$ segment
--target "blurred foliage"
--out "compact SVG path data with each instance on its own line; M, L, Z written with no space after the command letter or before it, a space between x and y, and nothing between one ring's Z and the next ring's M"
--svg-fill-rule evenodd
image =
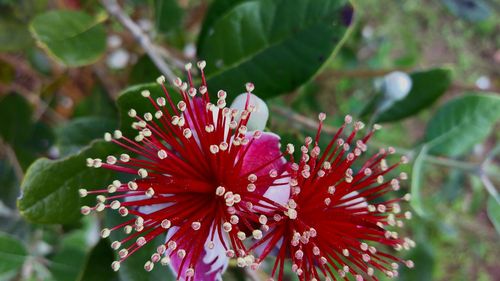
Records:
M207 78L213 94L220 88L228 91L229 99L243 91L245 82L254 81L255 93L266 99L271 111L269 129L281 135L283 142L301 143L305 136L315 133L314 118L320 111L328 113L325 134L329 134L349 114L368 123L383 122L385 129L374 136L372 149L394 145L399 153L409 156L411 163L402 169L412 177L401 192L411 192L414 218L407 223L407 230L417 243L417 248L405 254L415 262L414 270L401 269L399 280L472 280L491 281L500 280L499 268L500 198L497 187L500 182L498 151L500 99L498 3L489 0L389 1L381 5L378 0L355 1L339 0L211 0L162 0L146 1L126 0L119 3L141 31L150 38L161 58L165 59L177 75L182 76L182 63L202 59L207 60ZM99 239L99 228L120 219L110 215L81 218L79 208L89 200L78 198L78 188L96 189L108 185L114 177L113 173L86 167L86 157L102 158L119 152L119 148L99 140L104 133L119 127L127 136L131 123L126 111L133 107L140 114L151 110L148 100L139 94L147 88L155 99L162 93L160 87L152 81L161 73L130 30L111 17L99 1L67 0L58 1L0 0L0 280L47 280L51 281L94 280L175 280L165 267L158 267L149 274L144 273L143 266L150 251L139 251L114 274L109 265L115 258L108 239ZM385 96L374 86L376 80L395 70L409 73L413 85L408 95L386 108L380 108ZM246 280L246 273L232 265L223 280ZM286 280L295 280L289 271Z

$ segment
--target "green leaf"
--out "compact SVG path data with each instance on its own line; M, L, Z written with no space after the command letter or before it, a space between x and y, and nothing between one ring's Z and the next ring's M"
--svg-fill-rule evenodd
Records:
M115 153L118 149L116 145L102 141L96 141L78 154L57 160L51 160L43 158L36 161L30 166L21 185L22 194L18 201L18 207L21 214L28 220L35 223L58 223L62 224L74 222L80 218L80 207L89 200L80 199L78 193L78 189L85 188L90 190L100 188L108 184L111 179L112 174L109 170L90 168L86 166L86 158L105 158L107 155Z
M178 0L154 0L155 4L156 22L156 27L161 33L166 33L177 30L181 26L184 14L184 10L179 6Z
M104 88L100 86L96 86L92 89L92 93L76 105L73 117L97 116L103 118L117 119L117 111L115 103L106 92ZM160 76L158 75L153 77Z
M130 84L135 84L150 83L154 78L158 77L162 74L155 65L147 55L143 55L145 56L140 57L133 67L130 74L129 78Z
M6 207L10 208L15 209L15 203L16 199L19 194L19 190L18 188L19 184L15 174L14 169L10 163L6 159L2 158L0 161L0 181L1 185L0 200L0 204L4 204ZM2 213L0 210L0 218Z
M131 128L131 124L137 120L129 117L127 113L131 109L135 109L138 115L142 117L144 113L149 112L154 113L155 109L149 99L145 98L141 95L141 91L145 90L149 90L151 94L151 98L155 101L157 97L166 97L160 85L156 83L148 83L146 84L142 84L131 86L123 91L118 98L117 104L120 115L120 127L124 134L132 137L137 131ZM181 97L177 90L167 86L167 89L175 105L177 104Z
M47 155L49 149L52 145L54 141L54 135L51 127L50 127L40 121L29 127L24 128L30 134L24 141L20 142L16 142L13 147L16 153L16 155L21 166L25 170L28 168L30 164L34 162L37 158L42 157Z
M30 29L37 42L43 49L60 62L66 65L75 67L90 64L98 60L104 52L106 47L106 37L104 28L101 23L103 18L96 19L86 13L78 11L60 10L55 11L50 11L36 16L31 23Z
M402 268L400 271L400 277L396 280L403 281L419 281L424 280L428 281L433 280L433 272L435 265L435 259L432 248L428 244L427 246L427 241L419 241L416 248L411 250L406 258L413 261L416 267L412 268L408 268L402 264Z
M112 270L110 266L114 259L114 254L110 246L109 241L105 239L101 239L99 243L94 247L87 257L87 259L82 272L77 280L80 281L106 281L117 280L117 274Z
M439 68L430 70L412 73L410 76L412 80L412 88L405 98L395 103L376 117L375 122L391 122L400 120L412 116L429 107L443 95L449 87L451 83L451 69ZM379 95L376 96L362 112L361 116L366 116L374 112L378 101Z
M79 151L83 147L89 144L93 139L101 138L104 134L117 128L117 122L111 119L94 116L87 117L82 117L71 120L58 130L57 131L57 135L58 139L57 142L61 155L65 156Z
M421 149L415 160L412 168L411 189L411 199L410 204L414 210L418 215L422 217L426 216L426 214L423 202L421 191L423 177L424 161L425 157L428 151L428 147L424 145Z
M246 1L231 7L218 15L211 25L206 27L208 34L199 41L198 57L207 60L206 74L209 80L208 84L213 93L219 89L226 89L232 98L244 91L244 84L250 80L255 84L257 95L267 98L294 90L312 77L340 46L352 21L353 10L351 4L346 0L264 0L260 1Z
M500 203L492 196L490 196L487 203L487 213L490 220L494 226L499 235L500 233Z
M427 142L431 153L452 156L458 156L467 152L476 144L484 140L490 133L494 125L499 121L500 115L500 97L495 94L477 94L463 96L450 101L440 108L428 123L425 135L425 142Z
M202 26L197 42L197 50L201 49L201 43L205 41L205 39L209 33L210 30L218 19L221 18L233 8L241 3L253 1L254 0L215 0L210 6L206 13Z
M26 249L22 242L16 238L5 233L0 233L0 279L4 279L9 280L9 276L14 277L23 265L26 259L28 254Z
M86 250L87 246L85 242L85 230L76 230L63 238L61 242L60 248L52 258L49 264L49 269L52 274L52 277L57 281L76 280L82 268L86 255Z
M2 123L0 127L0 136L7 142L14 144L17 142L21 142L25 140L29 137L30 131L26 128L31 128L32 124L31 115L32 117L32 111L31 107L26 99L20 95L16 94L9 94L0 99L0 119Z
M4 15L0 16L0 51L4 52L7 51L17 51L22 50L32 44L33 41L27 28L25 24L17 20Z

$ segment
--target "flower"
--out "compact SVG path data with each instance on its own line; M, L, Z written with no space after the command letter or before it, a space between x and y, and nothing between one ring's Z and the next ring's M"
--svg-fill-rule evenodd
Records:
M298 162L291 165L290 174L290 183L291 193L287 204L276 208L271 212L263 213L268 222L270 229L259 242L251 247L261 252L257 260L263 260L272 252L276 252L276 260L270 276L283 280L283 276L285 259L291 259L292 271L296 273L300 280L347 280L349 273L358 281L365 278L377 280L373 275L380 271L390 277L396 276L400 261L409 267L413 267L413 262L401 260L386 250L387 246L396 250L408 249L416 244L410 239L401 237L394 229L404 225L403 219L411 218L411 212L402 212L399 204L400 200L409 200L409 193L402 198L389 199L390 192L399 189L399 181L408 178L405 173L399 174L398 178L389 179L389 175L399 164L408 161L403 156L400 162L390 166L387 163L387 157L395 152L393 148L383 149L370 157L362 164L357 161L367 150L367 142L380 126L376 125L366 136L356 139L364 124L360 122L354 122L352 132L347 134L347 138L340 138L348 124L352 124L352 118L347 115L344 122L322 154L318 145L322 126L326 116L323 112L319 117L320 123L315 139L308 137L300 150L301 156ZM287 144L287 151L293 163L294 145Z
M113 181L106 189L94 190L80 190L81 195L97 194L97 203L94 207L82 206L82 214L111 208L129 219L124 223L102 230L101 237L108 237L113 231L124 230L128 235L125 239L112 242L111 247L118 251L119 259L112 264L113 270L118 270L122 262L135 252L158 236L165 235L165 241L145 264L144 268L149 271L158 263L169 264L180 280L219 280L228 263L228 257L236 257L240 266L255 265L255 261L244 243L247 236L259 237L260 230L256 229L263 224L254 210L268 209L287 199L278 197L289 193L285 159L279 148L279 137L275 134L248 130L247 125L254 112L253 84L246 83L246 102L242 111L226 107L226 92L218 90L216 104L211 103L203 70L206 62L202 61L197 64L201 74L202 84L197 90L192 83L191 64L186 65L188 83L178 78L173 81L182 99L175 105L174 98L164 85L165 77L157 79L166 96L152 99L149 91L143 91L142 96L150 101L152 111L141 116L132 108L127 114L136 121L131 126L139 132L133 140L125 136L119 131L105 134L105 140L116 144L136 155L122 154L118 157L109 156L105 159L87 159L88 166L109 169L138 177L128 182Z

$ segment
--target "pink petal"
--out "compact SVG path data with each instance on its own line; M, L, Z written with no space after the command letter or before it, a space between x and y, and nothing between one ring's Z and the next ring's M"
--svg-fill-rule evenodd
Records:
M228 267L229 259L226 255L225 249L218 235L215 235L213 241L215 247L211 249L205 246L202 258L199 259L195 267L195 276L189 280L212 281L217 281L222 280L222 275ZM179 276L179 280L183 281L186 280L186 271L189 267L186 261L183 265L183 268L180 268L182 264L183 259L179 258L175 252L170 258L170 267L174 274L174 276ZM178 229L178 227L172 227L167 235L167 240L169 240L175 233ZM190 257L188 252L185 258L189 262ZM165 255L170 255L171 251L167 251ZM178 249L183 248L182 245L178 245ZM209 240L207 238L207 246Z
M279 156L282 154L280 148L280 140L279 136L273 133L266 132L262 132L261 137L253 140L244 157L241 174L253 173L259 176L267 174L273 169L277 170L277 175L281 175L287 168L287 162L285 158ZM262 195L267 191L269 187L257 184L256 189L256 193ZM252 133L248 133L246 138L252 139Z

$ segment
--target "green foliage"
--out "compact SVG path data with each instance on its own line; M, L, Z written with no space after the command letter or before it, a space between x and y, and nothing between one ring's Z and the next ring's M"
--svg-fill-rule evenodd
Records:
M49 11L34 18L30 26L30 29L38 44L41 47L49 54L62 63L68 66L80 66L92 63L99 59L105 50L106 44L106 37L104 29L101 23L102 18L96 19L89 15L83 12L66 10L68 11Z
M32 39L26 27L23 23L11 18L0 16L0 51L14 51L19 50L32 44Z
M117 280L117 274L111 269L110 265L114 260L114 254L107 239L101 239L99 243L96 245L94 247L88 255L85 262L84 268L77 280L80 281L110 281Z
M85 258L85 244L78 240L78 243L63 243L61 248L54 256L51 261L50 268L49 268L55 281L75 280L79 274L81 266L84 262ZM68 236L65 240L67 240Z
M500 202L497 200L492 196L490 196L487 203L487 208L488 216L495 228L499 235L500 235Z
M25 141L29 136L29 130L25 129L31 127L32 122L31 117L32 111L31 107L23 97L17 94L9 94L0 98L0 118L2 121L2 126L0 126L0 134L5 141L13 144L17 142Z
M467 152L476 144L484 140L489 134L500 117L500 97L494 94L475 94L457 98L449 102L439 109L429 122L426 130L425 139L430 148L430 152L437 154L453 156L458 156Z
M393 122L412 116L429 107L443 95L449 87L451 83L451 73L450 69L440 68L426 71L422 71L413 73L410 76L412 80L412 87L407 96L403 99L394 103L392 106L383 112L376 118L376 122Z
M228 4L215 10L220 13L215 21L210 17L207 21L211 25L205 27L206 35L202 34L198 46L198 57L205 59L207 63L206 73L208 77L209 88L215 93L218 89L224 89L233 97L244 91L244 84L250 80L255 84L257 94L262 97L269 98L295 89L308 80L319 70L324 63L340 45L350 25L352 16L352 8L348 1L329 0L325 1L304 0L283 1L265 0L261 1L245 1L235 6Z
M112 173L107 170L90 168L86 167L86 158L104 158L108 155L116 151L116 146L98 140L77 154L58 160L40 159L31 165L27 172L21 185L22 195L18 201L18 207L22 215L28 220L32 222L49 224L58 223L63 224L72 223L80 217L80 206L86 202L80 199L78 193L78 189L82 188L91 189L101 188L110 182Z
M21 241L14 237L4 233L0 233L0 280L7 280L16 276L19 271L23 265L28 255L27 251L25 247Z
M174 0L155 0L154 3L155 3L156 23L157 30L163 33L168 33L176 30L180 28L184 16L183 9L179 5L178 1Z
M148 56L142 56L137 62L131 70L130 79L131 84L135 85L136 84L150 83L155 77L159 77L161 74Z
M497 91L499 86L495 65L497 38L491 1L444 0L423 5L418 0L390 1L386 6L374 1L356 1L356 25L350 23L351 0L229 0L195 1L162 0L146 1L117 1L125 14L148 35L154 48L176 74L183 73L177 63L193 62L195 45L198 59L208 61L205 71L212 96L220 89L228 90L228 102L243 91L245 82L255 82L256 94L266 99L271 111L267 129L280 135L282 143L302 144L305 137L316 133L316 123L310 117L321 111L329 113L318 145L323 149L330 140L328 135L341 125L346 114L359 114L363 120L387 124L368 144L368 152L392 145L397 147L396 157L406 154L412 162L397 169L412 176L408 183L401 181L400 195L411 192L411 204L401 203L402 211L411 210L414 215L398 233L417 242L416 249L396 256L415 261L415 268L409 269L400 264L398 280L497 280L498 234L500 230L500 206L495 189L499 182L498 156L495 152L499 136L500 100L497 93L464 95L465 89ZM113 212L81 219L80 206L96 204L93 196L79 198L78 188L103 189L116 177L123 182L130 177L86 166L86 158L101 158L121 152L119 146L98 140L106 132L119 128L128 137L137 134L127 113L132 107L140 118L147 112L153 113L157 110L140 92L149 89L153 100L166 95L158 84L151 82L161 73L127 27L114 17L105 18L104 7L95 1L0 1L0 167L0 280L94 281L105 280L176 280L168 268L157 264L152 272L146 273L143 266L159 244L165 242L165 235L161 235L123 262L117 274L109 265L120 258L110 249L110 242L125 238L123 231L113 231L109 239L98 240L97 228L125 221ZM373 80L396 69L410 73L413 84L410 94L380 112L376 111L383 95L373 92ZM130 56L127 67L117 70L108 65L111 52L126 51ZM230 281L248 279L246 271L231 264L223 279ZM297 280L287 260L284 280ZM167 86L175 106L180 99L177 89ZM262 262L262 268L271 268L272 260ZM111 36L120 38L119 43L106 42ZM301 157L301 149L295 149L295 160ZM195 84L201 80L194 69ZM382 281L389 281L385 276L376 276Z
M60 151L61 155L65 156L71 154L76 153L84 147L88 145L93 139L101 138L104 134L106 132L112 131L117 128L118 123L111 119L94 116L90 116L88 117L82 117L74 119L64 125L56 132L57 136L57 145Z
M422 196L421 191L423 185L423 181L424 167L425 167L424 162L425 157L428 151L428 147L424 145L417 156L415 160L412 168L411 189L411 194L412 196L411 201L411 205L414 211L420 216L426 216L426 213Z
M109 94L105 90L98 86L96 86L92 91L91 95L82 100L75 108L73 115L74 118L80 117L91 116L96 116L101 118L112 119L117 119L117 111L115 101L111 99Z
M0 99L0 119L3 121L0 127L0 135L4 141L8 143L13 148L17 155L20 166L25 170L36 158L44 155L44 153L53 142L53 133L51 128L41 122L34 122L32 119L32 108L25 98L17 94L9 94Z

